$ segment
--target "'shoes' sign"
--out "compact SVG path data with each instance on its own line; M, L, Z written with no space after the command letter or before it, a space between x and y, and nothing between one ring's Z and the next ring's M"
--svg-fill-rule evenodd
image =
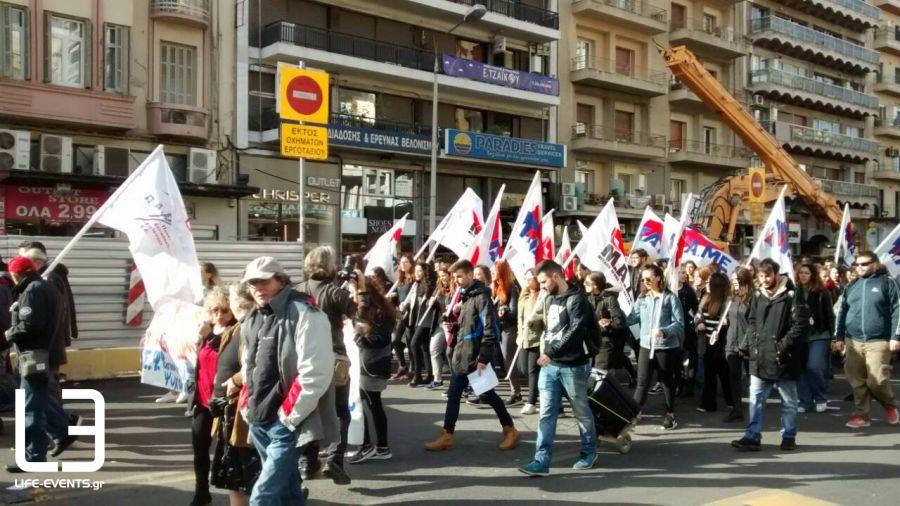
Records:
M26 418L25 401L25 391L18 388L15 392L15 414L17 422L15 429L15 457L16 463L24 472L35 473L54 473L60 471L60 463L62 472L93 472L98 470L103 466L105 459L105 401L101 393L92 389L62 389L62 400L88 400L94 402L94 426L68 426L68 434L74 436L86 436L93 435L95 439L95 452L94 459L89 462L30 462L26 459L25 452L26 443L25 434L25 422Z

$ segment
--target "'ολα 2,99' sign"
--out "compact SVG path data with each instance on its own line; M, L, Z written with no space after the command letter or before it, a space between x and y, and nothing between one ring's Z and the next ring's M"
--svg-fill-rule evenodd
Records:
M28 186L10 186L6 188L5 217L7 221L15 221L86 222L91 216L105 201L111 195L107 190L84 189L73 189L63 194L50 187Z

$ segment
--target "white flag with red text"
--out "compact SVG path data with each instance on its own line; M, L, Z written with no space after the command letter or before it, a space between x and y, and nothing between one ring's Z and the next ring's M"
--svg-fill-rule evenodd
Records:
M643 217L638 229L637 234L631 248L632 253L636 250L640 249L646 252L651 260L654 260L662 257L663 243L663 235L664 223L649 206L645 208Z
M483 200L470 188L466 188L466 190L440 223L430 238L432 242L432 250L436 249L439 244L449 249L459 258L463 258L483 226Z
M689 226L684 230L680 240L681 252L678 256L678 265L689 260L693 262L698 268L713 264L717 264L722 272L730 276L739 265L737 261L726 252L720 248L711 240L700 232L698 228L694 226Z
M838 243L836 248L834 262L838 265L843 265L849 268L855 260L856 252L856 243L854 233L854 228L851 220L849 204L845 204L842 219L838 232Z
M887 237L881 243L874 251L879 260L886 268L890 274L896 279L900 280L900 224L898 224Z
M574 277L574 264L568 260L572 255L572 250L571 243L568 232L568 226L564 226L562 236L559 247L556 252L555 262L561 265L565 266L565 276L568 281Z
M480 264L490 266L501 257L502 251L502 232L500 218L500 206L505 188L504 184L499 190L488 216L482 228L479 233L472 242L462 258L468 258L473 265Z
M544 259L541 244L543 237L542 225L543 209L540 176L540 172L536 172L530 187L523 201L518 215L506 244L504 258L508 262L521 286L525 284L525 272Z
M750 258L759 260L770 258L780 265L780 271L794 281L794 275L792 254L790 247L788 233L788 223L786 219L786 212L783 189L780 196L773 207L759 235L756 239Z
M367 276L372 275L376 267L381 267L392 282L395 278L395 275L399 260L397 254L398 245L400 241L407 219L408 213L394 223L394 225L388 231L378 238L374 245L364 257L367 262L364 274Z
M590 227L582 230L582 239L575 248L574 254L578 256L581 262L592 271L599 271L604 274L609 284L620 289L618 300L622 309L626 314L630 314L633 301L630 294L630 277L627 272L627 258L624 247L624 243L614 204L614 199L610 199Z
M554 210L550 209L542 218L542 238L541 242L542 254L542 259L551 259L555 258L555 229L553 221L553 216Z

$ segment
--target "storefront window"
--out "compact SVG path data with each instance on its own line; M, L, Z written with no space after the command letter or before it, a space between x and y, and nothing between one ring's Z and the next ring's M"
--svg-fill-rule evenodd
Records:
M354 165L344 165L341 183L342 254L353 254L365 252L382 233L383 224L399 218L408 213L408 219L414 222L416 218L413 214L414 182L414 173L409 171ZM413 236L404 236L402 243L402 251L411 251ZM374 227L374 223L380 223L379 227Z

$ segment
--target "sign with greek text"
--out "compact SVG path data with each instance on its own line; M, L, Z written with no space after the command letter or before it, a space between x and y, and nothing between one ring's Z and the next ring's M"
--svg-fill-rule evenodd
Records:
M444 54L442 58L444 75L467 78L476 81L554 96L559 96L559 81L555 78L544 76L537 74L489 65L483 63Z
M32 186L7 186L5 192L6 197L4 218L8 221L51 222L86 222L106 200L110 195L110 191L94 189L73 189L66 192L58 192L54 187Z
M328 139L331 144L374 150L426 155L431 155L431 139L427 136L408 133L372 129L331 124L328 128Z

